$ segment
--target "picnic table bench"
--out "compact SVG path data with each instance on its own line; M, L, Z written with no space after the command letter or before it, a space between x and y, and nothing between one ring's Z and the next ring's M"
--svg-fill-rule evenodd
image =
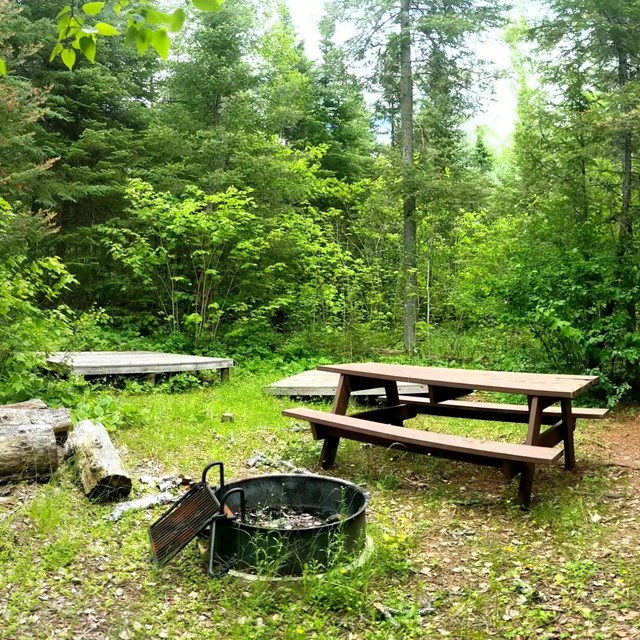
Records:
M430 403L428 397L420 396L400 395L399 400L403 403L414 405L420 413L453 417L468 417L472 419L525 423L529 421L529 407L524 404L513 404L476 401L450 400L439 403ZM599 419L605 418L611 410L603 408L582 408L572 407L572 414L574 418ZM562 414L561 407L552 406L544 409L542 413L542 424L555 424Z
M551 464L564 455L566 469L575 469L575 458L573 438L576 418L604 418L608 411L604 409L574 409L571 401L598 380L596 376L570 376L453 369L372 363L321 366L319 369L340 373L340 378L331 413L304 408L284 410L283 415L310 422L315 439L324 441L320 462L325 468L334 465L340 437L383 446L397 446L409 451L502 468L507 478L521 474L518 496L519 501L525 506L530 503L536 464ZM403 427L404 421L419 415L424 414L469 419L502 421L528 424L524 445L438 433ZM386 393L386 406L345 416L352 391L383 386ZM508 404L459 400L476 390L522 394L527 397L527 404ZM412 382L428 386L428 396L398 395L397 381ZM561 441L564 449L554 448ZM551 406L560 401L560 407ZM542 425L550 427L542 431Z

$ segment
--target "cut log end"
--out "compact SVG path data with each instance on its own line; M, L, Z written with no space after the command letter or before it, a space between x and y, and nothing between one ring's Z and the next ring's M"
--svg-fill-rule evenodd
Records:
M112 475L102 479L91 489L87 495L89 500L100 503L103 502L117 501L125 498L130 495L132 488L132 479L124 475Z

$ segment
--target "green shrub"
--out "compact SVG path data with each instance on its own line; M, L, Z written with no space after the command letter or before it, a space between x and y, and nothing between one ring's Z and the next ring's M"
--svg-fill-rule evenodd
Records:
M46 358L46 353L54 349L69 332L69 324L65 309L54 306L56 300L66 288L75 281L58 257L52 256L33 259L26 256L28 241L18 242L15 228L21 226L24 215L15 213L5 200L0 199L0 233L3 239L0 243L0 401L14 402L37 396L46 396L51 390L51 381L43 378L40 369Z

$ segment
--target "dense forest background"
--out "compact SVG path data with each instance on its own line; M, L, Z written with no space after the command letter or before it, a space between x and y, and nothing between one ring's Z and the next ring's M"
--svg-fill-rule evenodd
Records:
M241 362L402 357L407 309L416 312L409 355L415 361L454 366L599 374L610 401L640 393L638 313L639 271L637 229L640 198L636 161L640 139L640 0L547 0L540 3L533 23L509 23L506 4L492 0L344 0L327 3L319 62L307 59L284 6L275 1L227 0L217 13L192 12L183 30L174 37L169 62L163 63L152 48L142 55L118 36L101 40L94 65L81 58L70 72L59 57L51 61L61 0L0 0L0 54L8 70L0 85L0 397L12 400L58 393L37 371L46 350L141 348L231 356ZM519 93L516 130L509 148L498 154L486 144L484 131L467 126L494 82L496 71L482 61L483 39L503 32L510 44ZM339 45L334 34L345 26L355 36ZM415 225L415 244L407 243L407 219ZM407 131L407 98L412 104L411 132ZM413 148L407 159L406 144L410 132Z

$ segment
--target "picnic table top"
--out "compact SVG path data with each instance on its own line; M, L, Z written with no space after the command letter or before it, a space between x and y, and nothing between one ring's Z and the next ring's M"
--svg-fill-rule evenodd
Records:
M458 369L368 362L318 366L319 370L332 372L340 374L414 383L418 384L510 393L544 397L575 398L599 380L597 376L525 373L482 370Z

